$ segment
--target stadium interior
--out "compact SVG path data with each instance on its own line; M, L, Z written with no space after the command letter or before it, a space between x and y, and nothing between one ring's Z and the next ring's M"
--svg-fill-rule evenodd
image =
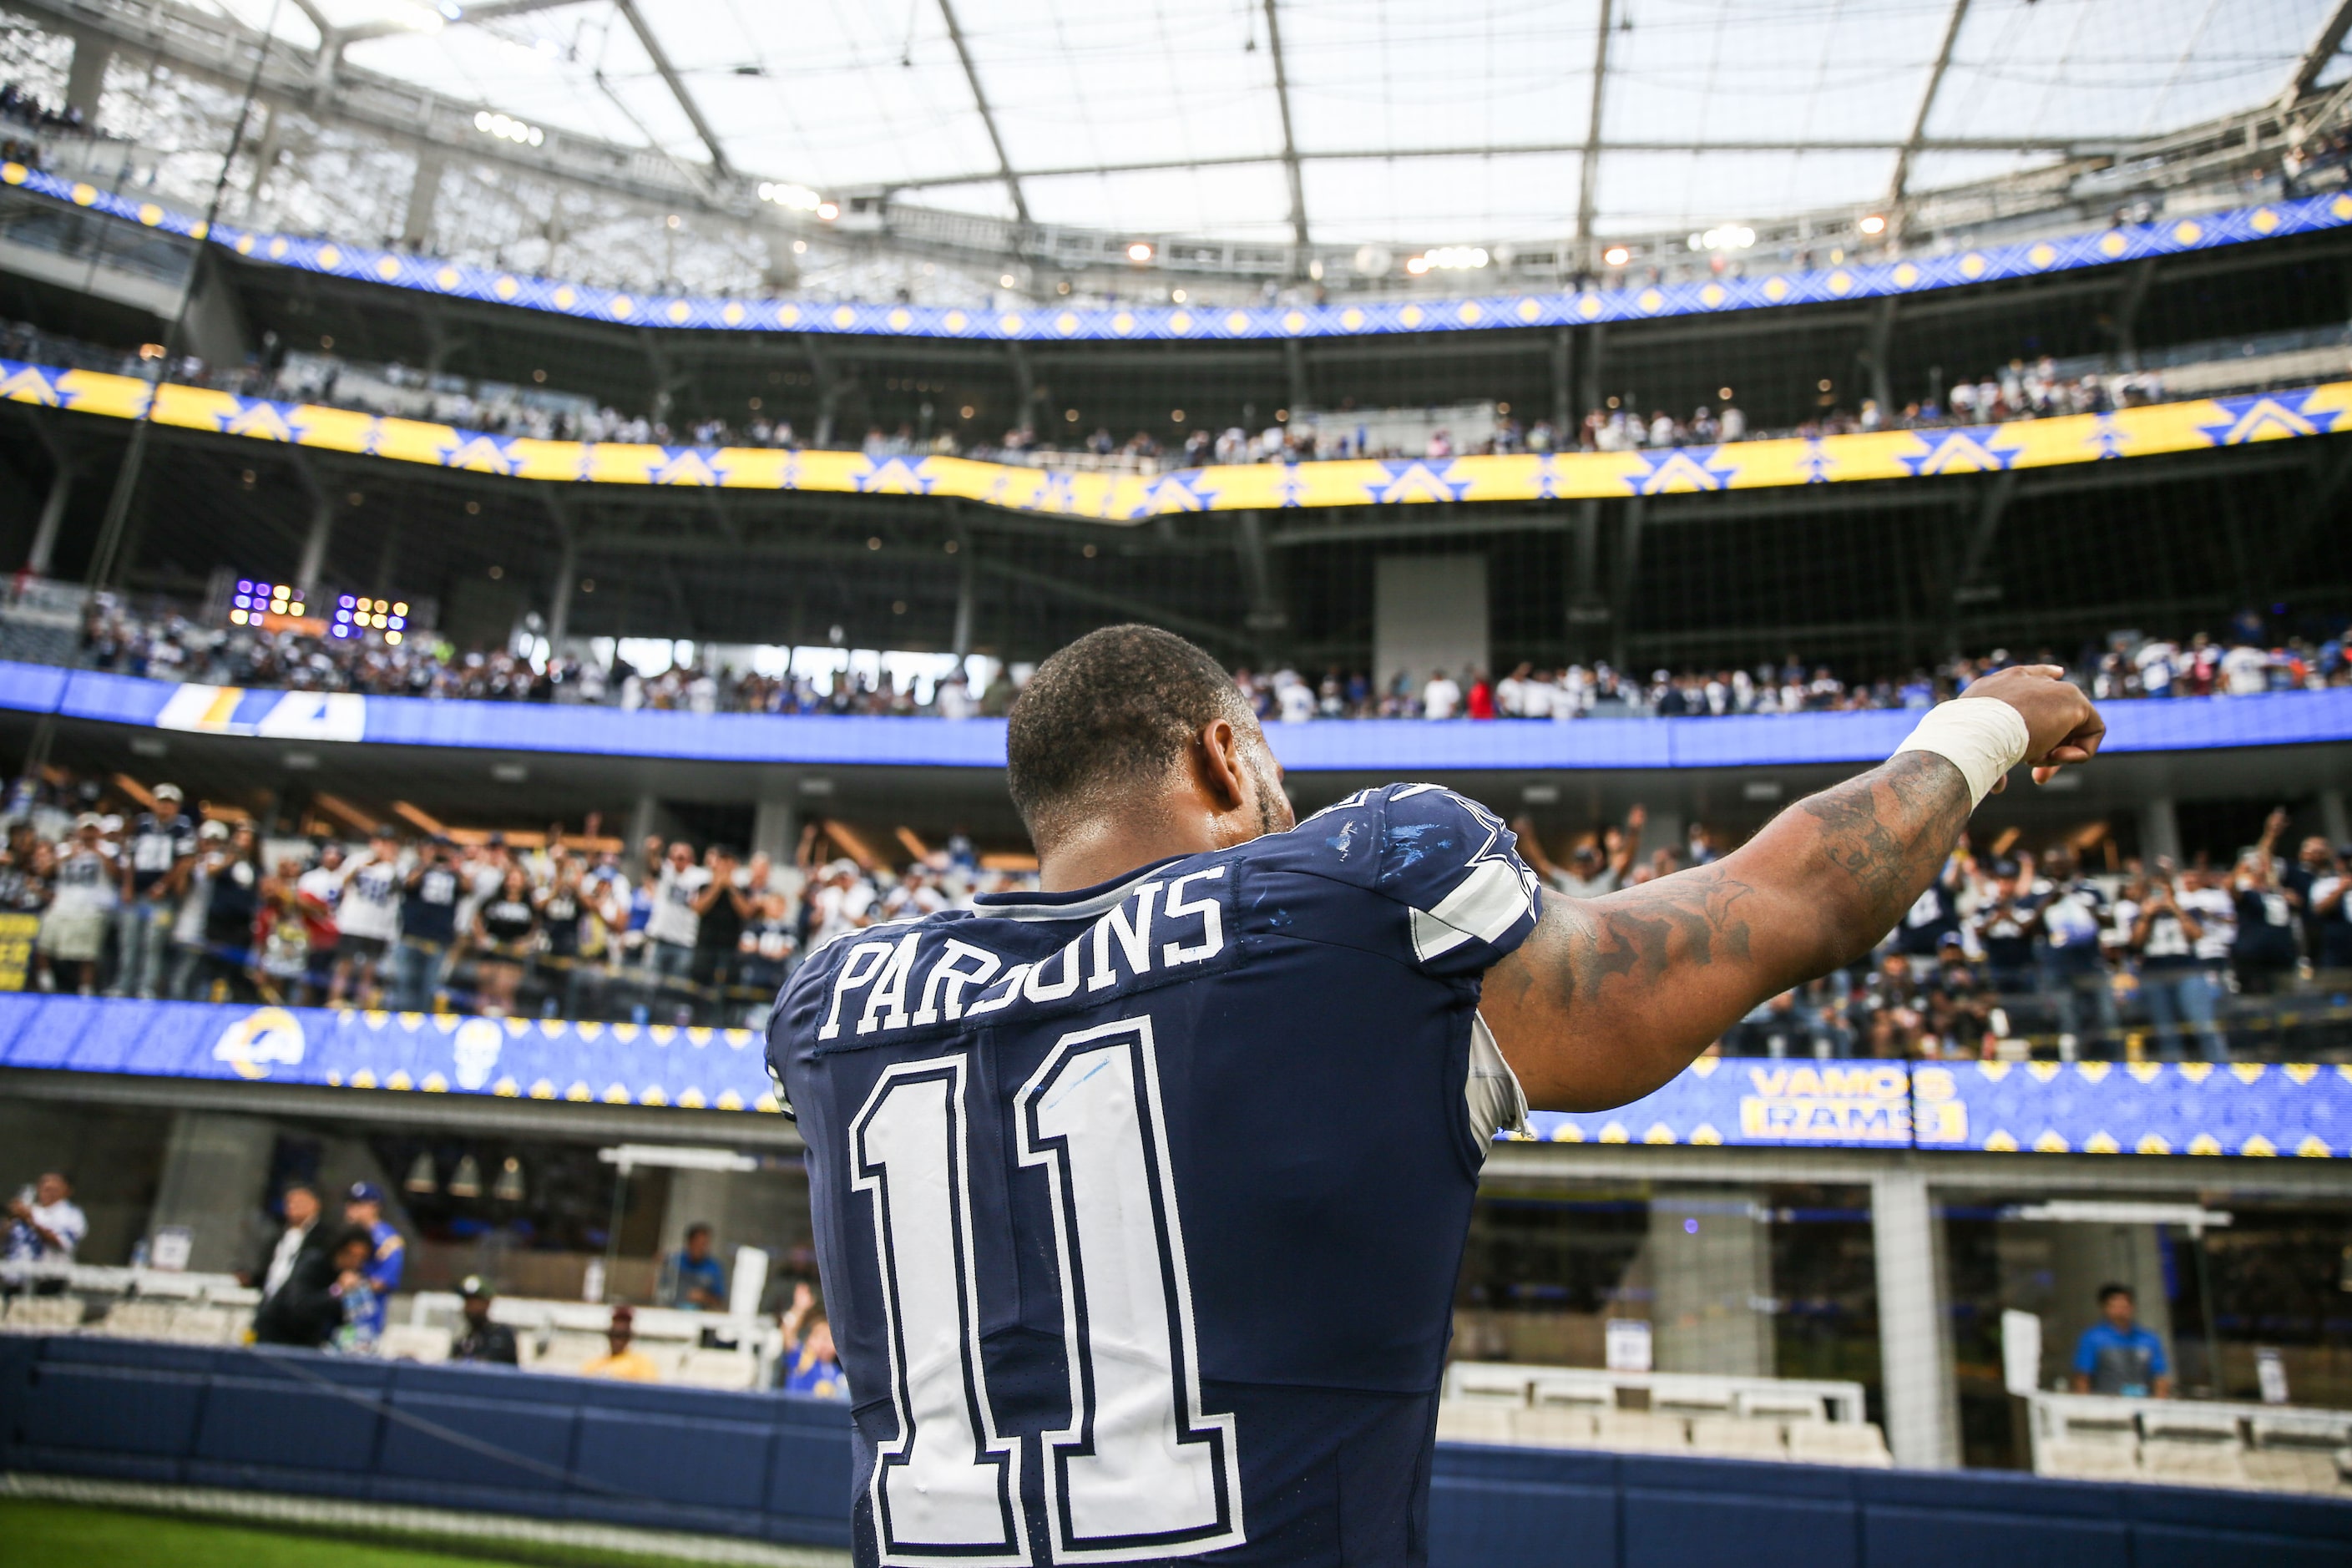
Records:
M643 0L5 0L0 10L0 1521L26 1498L364 1533L436 1509L454 1535L652 1553L682 1531L776 1563L848 1548L849 1391L810 1324L817 1271L804 1149L761 1057L777 987L836 938L1036 883L1037 856L1005 792L1005 711L1044 658L1097 626L1145 621L1206 647L1258 711L1300 816L1398 778L1444 784L1494 813L1551 887L1589 898L1711 862L1803 796L1885 759L1928 708L2007 665L2061 665L2110 727L2096 764L1986 799L1942 878L1873 952L1757 1008L1664 1090L1613 1111L1542 1114L1488 1154L1456 1289L1427 1549L1437 1564L1552 1563L1570 1538L1612 1563L1964 1562L1995 1551L2323 1563L2352 1546L2352 3L1994 0L1839 5L1610 0L1401 15L1316 3L705 8ZM362 1305L287 1330L293 1192L371 1231ZM476 1366L490 1324L525 1383Z

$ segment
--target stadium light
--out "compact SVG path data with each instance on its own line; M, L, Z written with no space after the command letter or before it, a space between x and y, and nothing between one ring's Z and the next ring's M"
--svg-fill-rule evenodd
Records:
M1861 232L1867 236L1877 236L1884 233L1887 226L1887 221L1884 216L1877 214L1870 214L1861 219L1858 226Z
M1622 246L1612 246L1603 252L1602 258L1605 264L1613 268L1625 266L1631 259L1631 253L1628 247Z
M829 222L838 218L840 212L838 205L830 201L824 201L815 209L816 216L822 220Z
M1687 239L1687 247L1695 252L1703 249L1713 250L1740 249L1751 247L1756 237L1753 229L1741 226L1725 226L1692 235Z
M1407 259L1406 271L1417 277L1433 269L1451 270L1465 270L1485 268L1491 259L1488 250L1480 247L1441 247Z
M1153 248L1148 242L1137 241L1129 244L1126 248L1126 254L1129 260L1133 263L1141 264L1149 263L1153 258Z
M538 146L544 142L544 132L540 128L502 113L487 110L478 111L474 118L474 125L478 132L522 145Z
M760 198L793 211L817 213L827 204L818 193L805 186L786 183L763 183L757 188Z

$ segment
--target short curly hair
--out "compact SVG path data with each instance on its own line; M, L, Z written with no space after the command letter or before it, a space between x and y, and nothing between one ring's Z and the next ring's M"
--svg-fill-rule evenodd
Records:
M1040 666L1011 708L1007 739L1009 793L1040 848L1087 816L1116 809L1123 794L1159 784L1184 760L1195 736L1210 721L1223 717L1245 732L1256 729L1256 718L1229 673L1207 652L1180 636L1147 625L1127 624L1097 629L1065 647Z

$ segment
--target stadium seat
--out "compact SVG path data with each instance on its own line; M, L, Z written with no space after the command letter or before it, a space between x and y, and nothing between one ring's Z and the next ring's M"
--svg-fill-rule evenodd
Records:
M1770 1460L1786 1459L1790 1455L1778 1422L1719 1415L1700 1415L1691 1421L1690 1447L1694 1452L1713 1457Z
M112 1337L163 1341L174 1338L172 1329L180 1308L173 1302L126 1299L116 1302L89 1331Z
M1508 1412L1508 1427L1513 1441L1528 1446L1590 1447L1595 1445L1596 1417L1590 1408L1549 1405Z
M9 1302L5 1320L0 1320L0 1331L19 1333L48 1333L79 1330L85 1320L84 1302L77 1296L67 1295L52 1297L17 1297Z
M1732 1405L1734 1415L1754 1420L1768 1420L1787 1423L1825 1421L1822 1399L1819 1395L1744 1388L1735 1392Z
M1871 1468L1890 1468L1893 1463L1879 1426L1869 1423L1832 1423L1818 1420L1791 1422L1786 1429L1789 1456L1792 1460Z
M441 1363L448 1359L453 1339L448 1330L427 1325L409 1324L392 1324L386 1328L378 1342L377 1353L384 1358L427 1363Z
M719 1389L748 1389L752 1387L759 1363L751 1355L730 1350L689 1349L686 1352L677 1369L676 1382L687 1386Z
M1529 1374L1525 1369L1504 1366L1458 1363L1452 1370L1445 1397L1456 1401L1524 1405L1528 1402Z
M2252 1482L2243 1462L2243 1449L2233 1443L2158 1440L2142 1443L2140 1450L2142 1479L2177 1485L2218 1486L2246 1486Z
M2142 1479L2137 1442L2063 1438L2043 1441L2037 1452L2037 1472L2049 1476L2086 1480L2137 1480Z
M2329 1496L2352 1497L2352 1487L2347 1487L2339 1472L2337 1456L2328 1450L2304 1447L2282 1447L2249 1450L2241 1458L2247 1483L2258 1489Z
M1436 1431L1441 1440L1481 1444L1507 1444L1516 1441L1512 1419L1518 1412L1497 1403L1454 1399L1440 1401Z
M1638 1452L1688 1452L1689 1446L1687 1427L1682 1417L1650 1412L1613 1410L1601 1412L1595 1419L1595 1444L1601 1448Z

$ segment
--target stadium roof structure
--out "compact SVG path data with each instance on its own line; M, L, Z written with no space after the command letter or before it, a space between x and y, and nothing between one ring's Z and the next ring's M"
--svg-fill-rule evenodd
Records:
M204 0L200 7L278 34L288 45L509 117L513 124L653 150L702 181L756 181L794 201L873 193L998 222L1294 246L1476 247L1680 230L1744 233L1743 225L1829 208L1897 209L1910 195L2137 148L2158 138L2333 85L2351 6L2327 0L1486 0L1471 5L1365 5L1359 0L1168 0L1110 6L1076 0L910 0L903 6L657 0Z

